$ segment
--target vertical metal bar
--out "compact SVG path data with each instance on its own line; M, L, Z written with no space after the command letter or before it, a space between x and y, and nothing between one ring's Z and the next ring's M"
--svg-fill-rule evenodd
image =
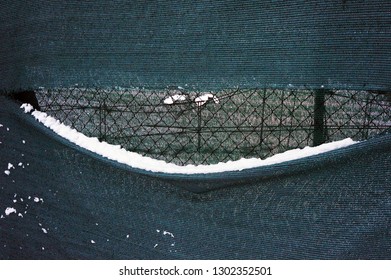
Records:
M296 95L293 98L293 110L290 110L289 114L290 120L290 127L288 129L287 149L290 149L290 142L292 135L293 122L294 116L294 112L296 109L296 101L298 93L298 90L295 91ZM293 92L293 91L291 88L289 91L289 96L291 96Z
M284 114L284 110L285 94L285 90L282 90L281 97L281 101L280 105L281 107L280 111L280 115L278 127L279 132L278 141L278 148L279 148L278 152L281 152L283 147L281 142L282 142L283 125Z
M106 141L107 131L107 115L108 111L106 103L106 99L104 99L103 110L104 110L103 113L103 123L104 129L103 136L103 140Z
M99 100L99 138L97 138L101 141L103 140L102 135L102 107L101 100Z
M366 103L364 108L364 112L365 116L363 129L362 134L362 138L364 139L368 139L369 135L370 124L371 120L372 106L374 96L372 95L371 94L372 99L370 101L370 96L368 95L366 99Z
M198 141L197 146L197 150L200 154L201 148L201 121L202 123L201 114L201 108L200 104L197 104L197 110L198 124L197 131Z
M264 141L263 137L263 133L265 120L264 115L266 100L266 89L264 89L263 92L262 102L261 117L261 122L260 139L260 151L262 151L262 145Z
M325 103L325 95L331 92L331 91L324 89L318 89L314 91L315 96L314 97L314 121L313 142L313 146L317 146L322 144L325 143L326 139L326 135L325 122L324 122L326 110Z

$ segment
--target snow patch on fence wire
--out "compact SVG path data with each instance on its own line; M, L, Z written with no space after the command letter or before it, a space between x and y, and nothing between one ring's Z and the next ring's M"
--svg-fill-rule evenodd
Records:
M153 172L157 172L177 174L200 174L215 173L231 171L236 171L275 164L298 159L315 155L337 149L349 146L358 142L350 138L325 144L315 147L309 147L294 149L264 159L254 158L247 159L243 158L235 161L221 162L216 164L206 165L191 165L181 166L163 161L154 159L132 152L126 150L118 145L113 145L106 142L101 142L95 137L89 137L66 125L54 118L42 112L33 109L31 105L24 103L21 107L27 113L31 113L34 118L53 131L62 137L83 148L107 158L129 166L135 168L141 169Z

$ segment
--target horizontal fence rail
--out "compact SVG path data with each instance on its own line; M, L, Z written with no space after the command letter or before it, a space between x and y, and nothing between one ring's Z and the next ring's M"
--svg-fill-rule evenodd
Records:
M142 89L96 89L75 87L75 88L38 89L36 93L41 109L68 125L89 136L114 144L118 144L130 151L181 165L192 164L210 164L252 157L263 158L292 149L313 146L350 137L356 140L367 139L391 127L391 95L363 91L291 89L234 89L215 92L206 92L186 91L180 88L170 88L162 91Z

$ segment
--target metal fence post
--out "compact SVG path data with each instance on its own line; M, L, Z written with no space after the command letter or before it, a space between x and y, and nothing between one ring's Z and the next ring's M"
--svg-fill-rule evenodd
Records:
M197 150L199 154L201 151L201 131L202 127L201 109L202 105L201 107L200 104L197 104L197 117L198 121L197 134L198 137Z
M326 136L325 121L325 115L326 111L325 100L325 95L332 92L330 90L322 89L318 89L314 91L315 96L314 97L314 121L313 142L313 146L317 146L322 144L325 143L327 135Z

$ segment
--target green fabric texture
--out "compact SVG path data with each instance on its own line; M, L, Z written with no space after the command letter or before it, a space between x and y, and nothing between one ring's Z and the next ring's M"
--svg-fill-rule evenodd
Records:
M15 90L42 87L47 88L78 85L88 87L113 87L117 86L134 87L164 88L171 85L207 90L230 88L279 87L340 88L390 90L391 40L390 1L346 1L338 0L316 1L236 1L232 0L218 1L205 0L201 1L75 1L13 1L7 0L0 3L0 36L2 40L0 47L0 90Z
M391 137L388 133L350 147L320 155L275 166L211 175L182 176L157 174L133 169L105 159L79 148L59 137L19 109L17 105L1 96L0 101L0 151L2 171L0 175L0 208L2 215L0 222L0 259L389 259L391 255L391 165ZM13 207L17 213L5 214L6 207ZM14 164L8 175L4 173L9 163Z

